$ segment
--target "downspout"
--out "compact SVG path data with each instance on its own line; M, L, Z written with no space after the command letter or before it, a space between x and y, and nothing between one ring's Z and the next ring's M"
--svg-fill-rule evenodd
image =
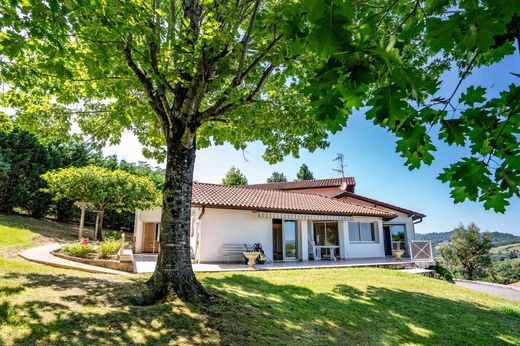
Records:
M202 206L202 210L197 219L196 226L197 233L196 252L196 262L199 263L200 263L200 254L201 234L201 226L200 226L203 215L204 217L205 211L205 206Z

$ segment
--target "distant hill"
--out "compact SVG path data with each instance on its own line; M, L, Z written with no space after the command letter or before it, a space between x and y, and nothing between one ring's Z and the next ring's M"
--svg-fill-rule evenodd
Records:
M451 236L452 232L436 232L432 233L428 233L424 234L416 233L416 240L430 240L432 243L432 247L435 248L438 244L449 241ZM520 236L516 236L512 234L508 233L496 232L491 232L493 242L494 246L500 246L517 243L520 243Z

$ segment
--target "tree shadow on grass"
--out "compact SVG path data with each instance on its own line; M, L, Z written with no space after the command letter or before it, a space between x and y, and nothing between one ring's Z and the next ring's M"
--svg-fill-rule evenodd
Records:
M153 345L174 343L197 344L217 344L218 337L207 325L207 316L198 308L185 305L178 301L171 304L158 304L146 307L139 307L128 305L125 299L133 292L137 293L143 284L139 282L123 282L96 277L80 277L65 275L28 274L10 273L2 278L23 284L24 290L19 290L20 295L15 303L9 302L4 308L4 317L0 324L0 331L4 327L13 329L20 328L25 329L22 335L7 341L17 345L30 345L38 343L58 345L139 344ZM48 295L48 300L40 299L41 295ZM3 339L0 335L0 345Z
M83 277L65 275L27 274L11 273L1 278L25 288L20 290L11 284L4 299L13 298L6 307L7 317L0 324L0 328L24 328L23 332L7 341L20 345L31 345L36 343L65 345L136 344L162 345L171 343L196 345L201 344L261 345L282 344L385 344L394 345L406 343L421 344L518 344L520 337L520 317L505 311L496 311L484 306L409 291L370 287L365 291L346 285L336 285L332 292L319 293L301 286L275 284L251 275L237 274L221 278L207 277L201 279L205 286L220 297L216 303L208 307L199 307L176 302L145 307L129 306L124 299L131 292L138 292L144 283L113 280L97 276Z
M461 344L517 344L520 340L520 319L515 313L493 310L483 306L466 302L446 299L422 293L376 287L368 287L366 292L347 285L337 285L333 291L328 293L316 293L306 288L292 285L275 285L262 279L244 275L233 275L221 279L207 278L203 280L205 285L211 287L221 295L227 298L227 306L222 309L219 318L210 320L211 325L218 330L224 344L254 344L256 340L263 344L289 344L294 343L327 344L387 344L396 345L405 343L437 345L442 344L456 345ZM234 321L231 325L225 321Z

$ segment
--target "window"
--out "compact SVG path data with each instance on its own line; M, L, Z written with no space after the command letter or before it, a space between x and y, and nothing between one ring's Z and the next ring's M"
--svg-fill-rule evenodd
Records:
M349 222L349 242L379 242L377 228L374 223L360 222Z
M405 235L406 232L405 225L389 225L391 233L392 245L392 249L395 250L405 250L406 246L405 247L406 242Z

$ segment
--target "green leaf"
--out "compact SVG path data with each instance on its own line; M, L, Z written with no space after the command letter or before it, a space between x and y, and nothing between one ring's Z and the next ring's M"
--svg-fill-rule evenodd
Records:
M441 126L442 124L441 130L439 134L439 138L446 140L447 143L451 145L456 144L462 146L464 145L466 140L465 133L467 129L467 125L463 119L450 119L446 120L441 120Z
M470 107L473 107L475 103L481 103L485 101L486 99L484 96L486 92L486 89L480 86L479 85L476 89L474 86L470 86L466 91L464 94L463 92L459 100L460 103L464 103Z

